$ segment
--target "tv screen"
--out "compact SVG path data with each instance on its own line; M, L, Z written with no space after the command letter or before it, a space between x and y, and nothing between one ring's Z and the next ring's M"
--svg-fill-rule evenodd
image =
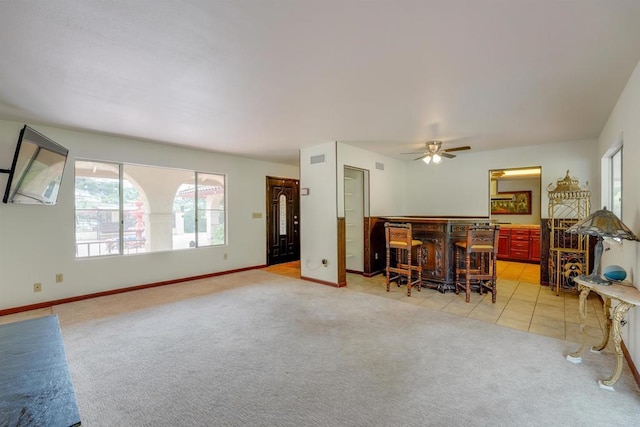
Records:
M68 153L68 150L26 125L25 125L20 133L3 200L4 203L51 205L56 204L63 173Z

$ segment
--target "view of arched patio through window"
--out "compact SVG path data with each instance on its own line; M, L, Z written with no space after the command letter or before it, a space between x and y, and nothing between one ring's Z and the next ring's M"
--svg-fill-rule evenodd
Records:
M149 166L88 161L75 161L76 203L76 257L86 257L166 251L225 244L225 175Z

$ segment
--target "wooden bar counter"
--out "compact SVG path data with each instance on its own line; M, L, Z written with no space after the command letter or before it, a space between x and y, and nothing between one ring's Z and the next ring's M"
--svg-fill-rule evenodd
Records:
M401 217L391 216L387 217L370 217L365 223L365 276L371 276L384 272L385 264L385 251L384 222L412 223L413 237L423 242L423 247L426 254L423 264L423 286L432 287L442 291L455 289L454 256L454 248L455 242L464 240L466 236L466 229L468 225L487 224L491 223L488 218Z

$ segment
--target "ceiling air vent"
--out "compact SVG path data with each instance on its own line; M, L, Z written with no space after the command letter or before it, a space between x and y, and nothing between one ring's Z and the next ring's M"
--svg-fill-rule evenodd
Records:
M321 154L317 155L311 156L310 161L311 164L324 163L325 161L325 156L324 154Z

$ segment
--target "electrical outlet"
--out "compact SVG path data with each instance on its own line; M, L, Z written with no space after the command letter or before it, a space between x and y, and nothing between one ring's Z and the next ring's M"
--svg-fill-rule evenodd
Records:
M33 291L36 292L41 292L42 288L42 284L38 282L33 284Z
M228 259L228 254L226 253L223 254L223 259L226 260Z
M328 260L326 259L322 259L322 263L324 267L327 267L328 265Z
M58 273L55 275L55 279L56 283L62 283L64 279L64 277L62 273Z

